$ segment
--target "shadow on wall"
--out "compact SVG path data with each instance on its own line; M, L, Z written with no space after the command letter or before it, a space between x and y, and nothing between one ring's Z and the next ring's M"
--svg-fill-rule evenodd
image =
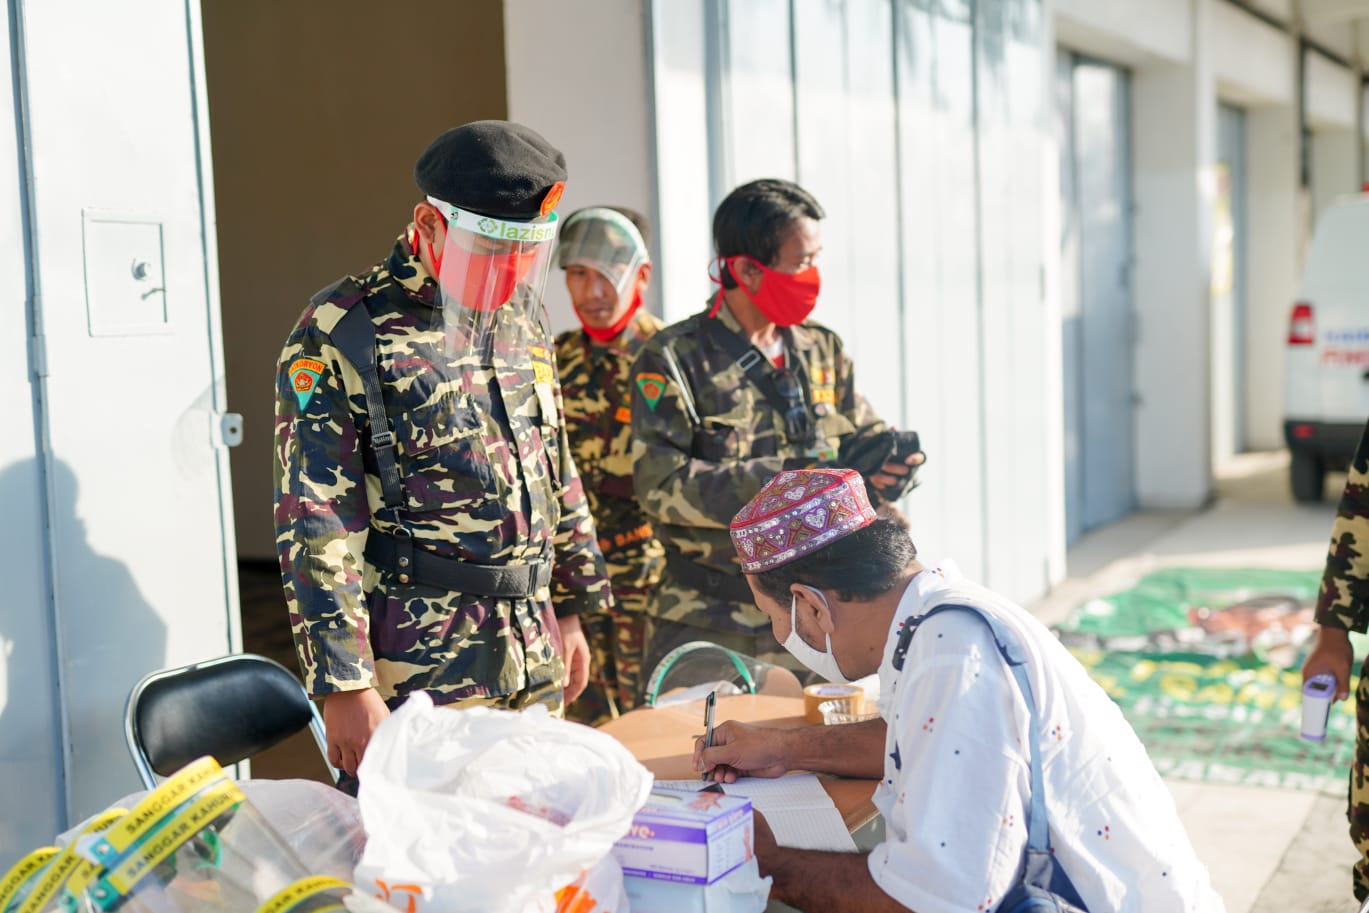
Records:
M4 677L0 724L0 866L56 836L35 823L52 821L51 804L57 802L56 819L63 818L60 715L64 704L71 769L78 776L69 789L74 801L73 818L83 818L130 791L138 783L123 737L123 710L128 693L139 678L165 664L166 627L123 563L95 552L78 509L78 482L71 468L60 460L52 467L48 521L53 532L57 578L53 590L54 613L47 605L7 608L0 612L0 666ZM31 460L0 470L0 505L43 499L33 491L43 476ZM42 546L29 544L37 560L29 571L32 580L12 582L8 594L45 594ZM107 772L91 778L95 769Z

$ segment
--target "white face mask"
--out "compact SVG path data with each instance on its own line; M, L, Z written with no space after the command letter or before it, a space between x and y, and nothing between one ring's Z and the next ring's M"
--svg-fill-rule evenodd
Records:
M826 635L826 651L821 652L806 643L797 632L796 615L797 598L795 594L791 602L791 631L782 646L802 664L820 676L833 683L845 683L849 681L840 669L833 653L830 633ZM824 595L816 589L809 587L812 592L823 601L824 606L828 605Z

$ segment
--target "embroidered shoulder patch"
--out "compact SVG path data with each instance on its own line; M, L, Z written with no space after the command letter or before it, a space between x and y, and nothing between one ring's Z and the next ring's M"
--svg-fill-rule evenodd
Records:
M665 377L655 373L642 373L638 377L636 382L639 390L648 407L653 411L665 391Z
M292 362L287 370L287 375L290 379L292 387L301 409L306 407L325 368L323 363L314 359L300 358Z
M565 186L565 182L556 182L549 190L542 202L539 209L540 216L545 217L555 209L563 194Z

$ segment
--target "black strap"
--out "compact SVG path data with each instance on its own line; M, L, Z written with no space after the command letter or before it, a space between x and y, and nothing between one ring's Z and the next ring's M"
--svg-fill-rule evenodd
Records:
M704 318L703 323L715 342L720 346L784 419L786 434L791 443L812 444L816 435L816 428L807 404L809 383L802 361L796 357L790 356L793 363L792 372L798 383L797 397L792 400L781 393L776 380L777 369L765 355L747 340L731 331L716 318Z
M396 508L402 502L402 489L396 456L395 437L386 413L376 358L376 332L368 311L361 301L367 293L350 277L345 277L338 282L317 292L311 300L316 305L329 301L348 307L331 334L333 343L359 374L363 384L369 422L369 443L376 462L385 508Z
M731 573L702 566L686 557L674 548L666 548L666 572L680 583L706 594L731 602L750 604L754 602L753 593L740 573Z
M432 586L467 595L514 599L534 597L538 590L549 585L551 578L551 562L543 560L521 565L484 565L434 554L415 545L412 536L385 533L373 528L369 531L365 554L366 561L376 568L390 572L402 583Z

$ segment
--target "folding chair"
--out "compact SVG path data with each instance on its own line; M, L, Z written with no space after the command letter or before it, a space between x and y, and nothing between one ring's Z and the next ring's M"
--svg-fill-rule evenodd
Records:
M131 691L126 708L125 738L138 774L147 789L155 786L159 777L167 777L197 758L208 754L227 767L275 745L309 726L327 766L327 745L321 716L307 692L287 669L271 659L253 654L237 654L151 673L138 682ZM328 771L336 783L338 772L328 764Z

